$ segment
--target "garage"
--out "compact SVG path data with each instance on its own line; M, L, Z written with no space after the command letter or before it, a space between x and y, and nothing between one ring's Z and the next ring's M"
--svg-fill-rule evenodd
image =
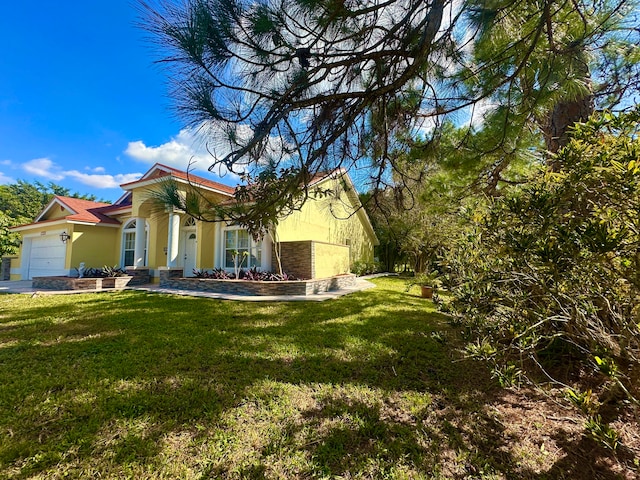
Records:
M61 241L58 234L52 232L47 235L38 237L33 237L31 240L27 277L29 279L40 276L46 276L67 275L68 272L65 267L66 244Z

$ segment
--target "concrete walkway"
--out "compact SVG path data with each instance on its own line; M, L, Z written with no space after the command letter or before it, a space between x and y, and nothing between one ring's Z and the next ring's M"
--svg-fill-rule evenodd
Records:
M125 290L134 290L154 293L228 300L260 302L287 301L322 301L337 298L355 292L376 287L366 279L380 275L373 275L366 277L356 277L353 287L306 296L302 295L256 296L235 295L164 288L154 284L149 285L126 287ZM33 289L31 281L26 280L22 281L0 281L0 293L7 293L37 295L58 295L62 294L101 293L113 292L115 290L68 290L58 291Z

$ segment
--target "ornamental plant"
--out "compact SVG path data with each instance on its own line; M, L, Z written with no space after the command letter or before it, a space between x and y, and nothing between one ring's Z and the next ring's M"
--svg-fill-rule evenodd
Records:
M527 185L489 203L483 210L473 212L472 230L447 258L448 283L454 298L449 306L456 319L465 326L471 341L468 351L491 361L497 375L510 369L518 372L517 380L536 378L536 369L546 379L563 385L589 374L595 405L625 400L637 402L640 365L640 146L639 133L640 107L631 112L616 116L605 112L574 128L569 144L558 153L561 169L540 171ZM590 433L608 431L595 407L588 410L586 425ZM581 393L573 391L568 398L580 397Z

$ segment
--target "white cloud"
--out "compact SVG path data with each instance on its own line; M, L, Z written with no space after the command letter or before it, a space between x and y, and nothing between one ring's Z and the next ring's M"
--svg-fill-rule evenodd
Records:
M23 166L25 171L33 175L44 177L48 180L53 181L59 181L65 178L65 175L61 172L59 167L53 163L49 158L39 158L28 161Z
M86 173L75 170L64 170L47 158L40 158L26 162L23 166L24 170L36 176L43 177L47 180L52 181L60 181L66 178L71 178L83 184L96 188L118 188L121 184L130 182L139 179L143 173L133 173L112 175L100 172L105 172L104 167L88 167L84 169L90 171L97 173ZM2 183L2 175L0 172L0 183Z
M183 129L169 141L158 146L148 146L141 140L130 142L124 153L133 158L148 164L159 163L183 170L196 170L207 171L210 166L229 152L228 147L224 147L223 142L219 140L223 136L219 130L212 126L207 128L204 124L201 129L187 128ZM219 164L215 172L220 176L228 175L238 177ZM207 144L201 131L206 131L209 138L217 145L207 150ZM248 134L241 131L237 135Z
M64 171L65 175L72 178L81 183L96 188L117 188L122 184L134 181L140 178L142 175L141 173L121 174L114 175L104 174L88 174L80 172L76 170L69 171Z
M215 160L206 149L202 137L196 133L193 129L183 129L174 137L170 141L158 146L148 146L142 141L129 142L128 146L124 153L135 159L149 164L160 163L185 170L191 165L191 168L206 170Z
M0 165L7 166L11 166L12 164L11 160L7 160L9 159L5 160L0 160Z
M11 178L12 177L7 176L0 171L0 184L8 184L15 183L15 179Z

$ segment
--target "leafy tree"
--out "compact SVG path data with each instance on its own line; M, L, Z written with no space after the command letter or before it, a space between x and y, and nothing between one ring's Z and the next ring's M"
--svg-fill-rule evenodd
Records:
M493 152L509 141L515 148L530 129L542 133L551 152L563 143L568 126L590 114L595 101L611 106L625 99L638 85L638 55L635 4L626 0L578 0L570 2L500 0L455 2L448 0L396 0L346 3L329 0L262 0L254 3L231 0L189 0L181 4L166 2L157 10L142 2L146 27L168 53L162 61L173 73L178 113L205 133L216 164L247 175L254 194L269 201L256 203L242 215L260 217L297 207L309 196L301 193L317 173L339 167L363 167L362 156L368 152L372 189L383 189L394 169L402 175L402 165L397 165L391 152L423 130L427 139L437 139L442 122L470 111L486 110L497 139ZM277 176L280 188L275 192L268 183ZM507 168L499 163L494 170L498 174ZM508 163L510 155L497 155Z
M386 272L393 271L401 264L408 266L416 273L436 270L445 249L459 233L461 226L456 211L457 207L448 202L448 198L439 202L413 196L413 192L426 187L413 185L409 188L399 186L386 188L374 197L367 195L363 196L363 202L368 213L380 242L377 252Z
M0 210L0 257L7 254L11 254L15 252L17 248L17 236L7 230L13 225L11 219L4 213Z
M97 200L94 195L79 194L59 185L50 182L47 186L37 181L33 184L19 179L15 184L0 185L0 256L16 253L18 244L18 235L7 231L10 227L31 222L55 195L66 196L88 200Z
M450 307L459 320L469 327L475 340L469 351L491 359L496 368L496 375L503 380L542 369L546 378L553 379L554 366L560 364L571 380L583 372L596 372L602 377L598 392L601 401L639 397L637 374L640 364L640 139L640 107L627 114L616 116L605 112L573 129L568 145L558 153L560 170L545 169L537 174L529 184L491 201L485 211L476 212L475 230L454 249L447 263L451 290L455 298ZM589 408L590 421L598 422L596 409Z

